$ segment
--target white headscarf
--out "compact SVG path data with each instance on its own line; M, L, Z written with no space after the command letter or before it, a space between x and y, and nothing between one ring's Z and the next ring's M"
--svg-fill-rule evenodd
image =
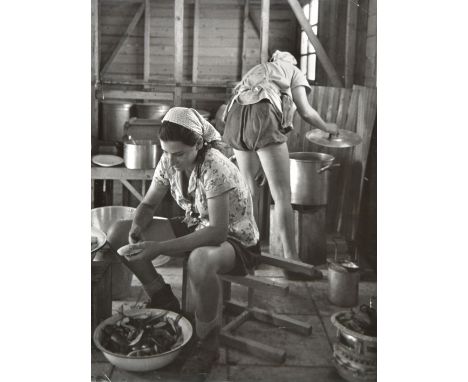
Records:
M298 63L297 62L294 56L290 53L289 52L276 50L272 55L271 60L272 61L279 61L279 60L291 63L291 64L295 65Z
M162 122L166 121L178 124L196 133L202 137L205 142L221 141L221 136L215 128L199 114L196 110L192 108L178 107L172 107L166 114L162 120Z

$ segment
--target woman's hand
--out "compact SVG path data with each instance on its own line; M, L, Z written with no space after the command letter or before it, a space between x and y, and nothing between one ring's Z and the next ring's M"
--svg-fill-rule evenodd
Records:
M120 248L117 252L122 256L124 256L127 260L131 262L144 260L151 261L155 259L160 253L160 247L158 242L154 241L143 241L135 244L129 244Z
M335 123L327 123L325 124L327 129L326 132L331 133L329 134L337 135L339 131L338 129L338 125Z
M132 226L129 232L128 238L128 242L131 244L135 244L141 241L142 239L142 230L139 226L132 224Z

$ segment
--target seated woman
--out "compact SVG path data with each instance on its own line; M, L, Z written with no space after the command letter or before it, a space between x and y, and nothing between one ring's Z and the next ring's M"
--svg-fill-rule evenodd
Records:
M121 222L107 238L114 249L126 244L127 232L129 245L121 249L126 253L143 250L135 255L126 257L125 263L141 282L151 299L148 307L179 311L179 304L170 287L152 265L151 261L161 254L173 256L188 256L188 280L195 309L195 330L198 340L192 356L186 361L183 371L187 374L209 371L211 365L218 357L219 312L218 305L221 285L217 275L225 273L244 275L255 265L255 257L260 253L259 242L259 233L253 217L253 209L249 189L236 166L213 146L221 142L221 137L211 124L204 120L195 109L176 107L169 110L162 122L160 133L161 146L164 152L156 168L151 185L141 204L137 208L133 222ZM142 235L149 231L154 213L164 196L169 191L179 206L185 210L185 219L181 220L170 219L177 238L165 241L141 241Z

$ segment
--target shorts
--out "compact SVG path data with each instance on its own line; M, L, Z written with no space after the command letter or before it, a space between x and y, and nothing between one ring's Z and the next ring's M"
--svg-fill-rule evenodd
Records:
M227 115L226 120L223 140L233 148L242 151L254 151L273 144L280 144L287 141L287 136L283 133L281 124L282 116L276 109L266 98L255 104L247 105L242 105L236 102L233 103Z
M248 274L253 274L254 269L258 262L259 256L261 252L259 243L253 246L247 247L235 239L228 237L226 241L230 243L234 249L236 258L234 268L225 274L236 276L244 276ZM176 217L174 218L170 218L169 221L176 237L184 236L193 232L194 232L194 228L190 228L182 221L184 217Z

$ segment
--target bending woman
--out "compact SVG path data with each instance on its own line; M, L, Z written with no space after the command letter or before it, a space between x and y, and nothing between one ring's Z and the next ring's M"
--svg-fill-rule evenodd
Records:
M226 109L224 117L225 121L224 141L232 147L241 173L250 188L255 205L257 205L258 189L255 179L261 168L263 168L275 205L275 218L283 248L285 258L299 260L295 242L293 212L291 205L289 158L286 134L293 128L292 121L296 107L301 117L307 122L317 128L334 134L338 132L336 124L324 122L318 113L310 106L307 97L311 89L305 75L295 66L296 60L289 52L275 51L270 62L253 67L236 87L232 98ZM292 279L298 275L286 272Z
M151 185L141 204L137 208L133 222L121 222L109 239L113 248L126 244L127 232L129 245L121 249L126 253L142 250L139 254L127 257L127 265L142 283L150 299L149 307L179 311L179 304L170 287L156 271L151 262L159 255L188 256L188 279L195 308L195 326L198 343L182 370L188 374L208 371L218 355L219 310L220 282L216 275L226 273L244 275L255 265L255 257L260 253L258 230L254 220L250 193L236 166L213 146L221 142L221 137L211 124L204 120L195 109L176 107L169 110L163 120L160 132L161 147L164 153L156 168ZM171 221L177 238L165 241L140 241L150 229L155 210L169 190L179 206L185 210L185 218Z

